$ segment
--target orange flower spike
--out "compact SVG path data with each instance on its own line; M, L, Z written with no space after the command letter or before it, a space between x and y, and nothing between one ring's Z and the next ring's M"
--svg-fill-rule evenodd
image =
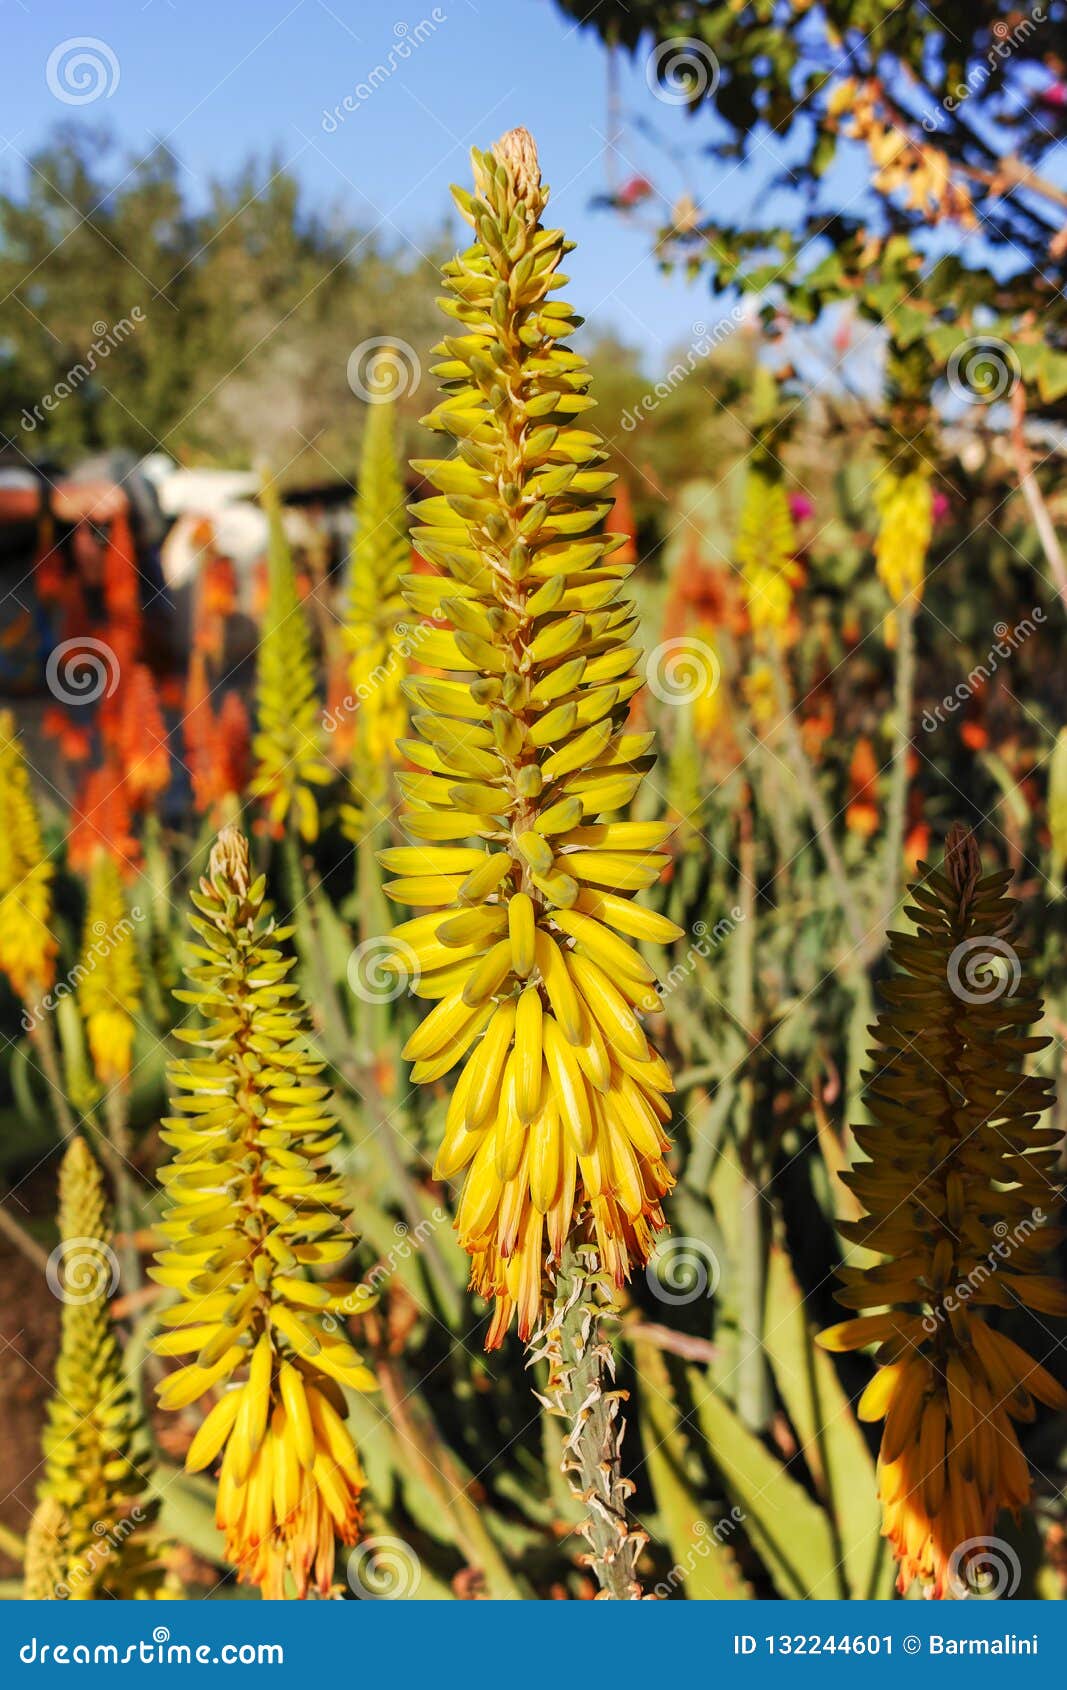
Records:
M251 777L252 767L251 728L248 712L243 700L235 690L225 693L218 715L218 735L221 770L220 800L239 798Z
M214 771L217 765L217 750L215 740L215 720L210 701L208 681L203 649L194 649L190 659L182 727L186 766L191 782L194 808L199 815L207 812L214 798Z
M212 708L204 652L196 651L191 658L183 727L186 765L192 785L194 806L198 814L212 812L221 821L227 808L243 791L251 775L251 730L247 711L238 693L232 690L225 693L217 712Z
M110 852L116 859L124 878L128 879L140 864L140 846L132 831L132 819L129 799L122 773L112 761L88 773L72 803L70 832L68 838L68 863L74 871L89 874L97 854L102 850Z
M845 818L848 829L864 840L869 839L877 832L880 816L877 794L878 765L871 741L862 735L857 741L850 766L849 779L849 796Z
M148 808L169 786L171 776L169 738L154 680L146 665L136 663L123 678L117 696L120 704L114 744L123 770L130 803L135 809Z
M132 533L126 514L120 512L111 520L103 563L103 594L107 620L104 636L114 651L120 667L134 661L140 649L142 636L142 622L139 572Z
M203 653L220 662L224 653L226 624L237 608L236 576L231 559L213 552L210 539L200 566L196 595L192 641L194 649Z
M91 751L91 740L87 729L74 721L70 714L61 706L55 704L46 709L41 720L42 733L57 742L62 756L68 763L81 763L87 760Z
M236 611L236 578L232 560L216 553L210 557L204 568L202 587L205 610L211 614L224 619Z
M1045 1258L1057 1232L1047 1224L1058 1205L1055 1137L1035 1124L1051 1103L1047 1080L1027 1071L1030 1055L1049 1041L1028 1034L1043 1012L1011 941L1014 903L1005 895L1007 872L983 876L976 842L964 828L951 829L943 867L912 887L914 935L892 934L890 951L899 973L884 989L889 1007L879 1016L868 1105L873 1124L854 1129L863 1161L842 1178L867 1211L862 1219L838 1223L845 1240L887 1258L877 1267L839 1269L838 1300L856 1315L820 1335L821 1346L836 1353L876 1346L879 1368L858 1403L861 1419L885 1421L878 1471L884 1530L898 1560L901 1593L916 1581L933 1597L966 1595L980 1549L994 1531L1001 1509L1017 1512L1029 1499L1031 1481L1013 1422L1033 1419L1035 1402L1067 1410L1067 1391L1032 1355L991 1324L991 1312L1020 1305L1047 1317L1067 1315L1067 1289L1045 1272Z

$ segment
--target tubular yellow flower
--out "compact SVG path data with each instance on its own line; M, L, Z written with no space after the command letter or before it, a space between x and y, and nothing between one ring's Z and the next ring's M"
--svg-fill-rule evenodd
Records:
M875 490L875 501L879 516L879 529L874 543L877 572L896 609L917 606L921 599L928 551L932 532L932 492L929 472L923 465L901 475L885 469ZM893 644L896 622L895 612L887 620L888 643Z
M403 628L405 605L400 583L410 555L403 482L397 457L395 403L383 400L368 407L358 490L345 639L350 655L349 684L357 709L352 768L354 803L341 812L345 831L357 841L373 825L390 789L390 774L398 743L407 729L407 712L402 690L407 650Z
M1067 1409L1067 1391L1021 1347L989 1323L987 1310L1022 1305L1048 1315L1067 1313L1064 1287L1041 1271L1052 1238L1045 1225L1057 1205L1057 1134L1034 1124L1050 1100L1046 1081L1023 1072L1027 1055L1049 1041L1026 1034L1042 1010L1010 943L1014 903L1003 894L1009 874L982 875L974 837L958 827L949 834L944 868L913 888L915 936L892 935L892 954L904 971L884 989L890 1005L876 1024L877 1062L867 1097L875 1125L856 1129L858 1148L871 1159L844 1178L868 1210L864 1220L839 1224L845 1237L889 1258L880 1266L842 1271L838 1300L859 1315L821 1334L823 1347L837 1352L877 1344L879 1369L860 1401L860 1418L885 1421L879 1467L885 1533L898 1557L900 1590L918 1579L936 1597L965 1590L969 1544L989 1537L1001 1507L1018 1512L1030 1496L1030 1479L1013 1422L1033 1418L1035 1401Z
M133 923L128 912L117 862L109 851L100 851L92 866L79 971L78 1000L85 1023L96 1076L104 1087L123 1082L129 1077L135 1032L135 1015L140 1003L141 982Z
M27 1003L48 990L54 981L54 960L59 945L51 930L53 866L45 855L38 816L27 771L10 711L0 711L0 970L6 974L15 993Z
M43 1441L44 1474L40 1490L42 1513L37 1569L60 1574L52 1594L77 1598L155 1596L163 1594L164 1573L145 1529L154 1520L155 1506L145 1495L152 1462L140 1405L134 1399L121 1360L107 1301L118 1277L102 1175L85 1141L75 1137L64 1154L59 1177L59 1222L61 1243L55 1256L57 1289L63 1303L60 1353L56 1365L56 1393L50 1401Z
M302 1598L312 1583L324 1595L332 1582L336 1538L349 1545L358 1539L363 1472L349 1432L342 1388L373 1390L374 1378L343 1334L343 1319L366 1309L374 1299L346 1281L308 1277L343 1260L355 1242L344 1226L343 1186L323 1162L338 1140L319 1063L308 1054L304 1012L287 977L295 963L280 947L289 930L276 927L264 902L264 878L251 882L247 841L234 828L219 834L194 903L201 913L191 921L202 941L187 972L193 988L178 997L198 1006L204 1026L176 1033L201 1051L171 1069L176 1115L164 1121L163 1137L177 1152L161 1175L169 1201L161 1230L170 1245L158 1254L152 1277L181 1294L179 1303L163 1312L157 1354L187 1358L160 1386L160 1406L177 1410L224 1386L187 1453L186 1469L197 1471L221 1459L216 1517L239 1575L271 1597L285 1596L287 1573Z
M538 1323L545 1263L558 1261L572 1229L590 1230L602 1265L617 1285L648 1256L672 1180L666 1166L669 1071L646 1039L636 1011L657 1006L652 971L627 940L671 941L680 930L630 900L659 876L668 824L600 820L630 802L648 765L652 736L624 731L628 702L638 688L635 611L618 593L632 566L610 561L616 539L595 532L611 505L600 437L576 421L591 405L588 368L564 343L578 323L567 304L551 301L567 242L539 222L546 200L531 137L519 129L488 154L473 153L476 196L456 190L457 204L476 232L476 244L446 267L447 311L462 329L440 347L445 398L426 421L459 442L455 457L415 464L440 492L417 507L416 546L444 577L410 576L404 584L412 610L449 623L421 640L419 658L453 677L407 681L417 738L401 747L417 770L397 777L409 803L406 825L417 844L381 853L392 899L425 911L396 929L398 955L421 971L418 994L438 1001L405 1047L416 1080L433 1081L463 1061L435 1168L440 1179L467 1172L456 1223L479 1293L498 1302L487 1345L499 1344L515 1309L524 1340Z
M272 831L279 833L293 809L302 836L309 841L317 837L319 820L314 787L328 785L334 776L322 753L323 734L308 627L298 596L290 553L283 527L277 487L269 481L262 492L269 523L269 596L265 626L259 650L256 696L257 730L252 741L256 767L250 789L253 795L267 799L267 822Z
M736 558L741 574L750 626L757 643L782 640L787 627L800 574L795 556L797 539L784 482L753 464L746 477L739 530L736 542Z

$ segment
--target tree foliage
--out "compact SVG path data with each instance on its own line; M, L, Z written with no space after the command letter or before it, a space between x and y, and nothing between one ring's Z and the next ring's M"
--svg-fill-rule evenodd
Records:
M277 161L249 163L234 179L214 181L204 204L193 203L179 160L162 146L142 158L122 158L105 135L81 129L61 132L29 159L25 180L0 194L0 295L6 298L0 354L0 402L10 435L27 456L75 454L120 444L199 461L245 464L254 456L290 466L299 458L305 479L321 479L353 469L362 411L347 380L348 361L355 348L400 321L419 361L432 341L436 260L403 261L340 213L311 211L295 177ZM408 416L416 417L421 404L413 391Z
M1057 413L1067 392L1067 338L1062 290L1067 249L1067 199L1053 160L1067 121L1062 53L1065 10L1061 0L1022 6L1006 0L903 8L882 0L830 0L816 8L799 0L751 0L741 4L558 0L563 10L597 31L605 42L645 56L647 81L670 104L715 111L713 130L700 129L706 150L726 171L719 184L773 155L780 169L771 194L715 194L719 205L741 198L746 210L739 216L706 211L687 196L664 215L664 251L694 268L709 265L716 288L741 287L761 294L768 321L785 300L793 318L811 321L827 304L848 299L866 319L885 324L898 348L927 347L934 375L957 368L964 346L979 336L1012 343L1012 375L1022 377L1031 407ZM998 373L979 368L960 383L984 399ZM856 193L857 166L866 185Z

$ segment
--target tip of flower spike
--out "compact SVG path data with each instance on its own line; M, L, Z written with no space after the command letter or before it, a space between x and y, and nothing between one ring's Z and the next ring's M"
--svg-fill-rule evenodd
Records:
M505 227L513 217L530 227L537 225L548 199L548 190L542 184L536 146L531 135L522 127L506 132L489 152L483 153L476 148L471 150L471 163L476 195L488 204L495 218ZM476 202L460 190L453 190L463 216L477 228L480 214Z
M520 197L528 201L534 200L540 188L541 178L536 142L525 127L518 127L509 131L496 142L492 150L497 161L505 167L513 181Z
M963 898L970 893L981 875L980 853L975 835L963 822L952 823L946 839L945 854L945 869L947 876L955 891Z
M240 895L245 895L250 883L250 859L248 842L238 828L232 824L224 827L218 835L209 857L209 876L213 882L226 881Z
M96 1166L92 1153L85 1139L76 1133L68 1142L61 1167L61 1172L69 1174L76 1180L81 1180L95 1172Z

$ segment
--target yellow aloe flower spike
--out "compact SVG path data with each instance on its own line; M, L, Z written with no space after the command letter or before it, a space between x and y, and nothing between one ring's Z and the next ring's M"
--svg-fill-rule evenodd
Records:
M761 467L751 466L746 476L735 556L741 575L749 621L757 644L781 641L789 621L800 572L795 558L796 546L795 528L784 483Z
M391 898L424 911L395 930L398 962L421 973L419 994L438 1001L404 1048L416 1080L434 1081L462 1062L436 1164L437 1178L466 1175L456 1223L479 1293L498 1302L487 1345L499 1344L517 1308L519 1333L529 1338L543 1306L543 1275L576 1228L594 1239L602 1267L617 1286L649 1255L672 1178L666 1167L669 1072L642 1030L639 1012L657 1006L654 976L630 940L672 941L680 930L630 900L660 875L668 824L601 820L629 803L650 763L651 735L625 731L628 704L639 685L635 608L619 591L632 566L611 561L618 540L597 530L612 506L602 442L585 424L590 371L566 343L579 321L554 295L568 242L540 221L547 198L530 135L519 129L473 160L476 194L454 191L477 242L445 268L446 310L458 327L439 348L445 397L426 423L457 441L456 456L414 464L440 492L416 507L415 546L442 576L408 578L411 608L443 620L419 642L419 659L446 677L408 680L416 738L401 746L416 771L397 776L409 803L405 825L416 844L380 853Z
M117 861L109 851L102 851L96 856L91 871L81 955L77 972L79 1004L85 1023L95 1074L102 1085L110 1086L127 1081L130 1072L135 1032L135 1016L140 1004L141 982L133 920L128 912Z
M152 1464L144 1419L124 1371L108 1304L119 1275L102 1175L85 1140L75 1136L64 1154L59 1177L59 1228L62 1241L50 1261L50 1284L63 1303L60 1351L56 1366L56 1394L50 1399L43 1441L44 1474L40 1490L42 1508L36 1524L34 1573L56 1575L52 1596L78 1598L159 1596L170 1593L150 1531L157 1507L146 1494Z
M408 633L404 620L406 608L400 584L410 556L404 488L397 456L395 402L384 398L368 407L355 513L356 521L344 638L351 655L349 683L356 710L351 776L355 802L341 811L345 833L357 840L373 827L388 799L397 745L407 730L407 710L401 686L407 669Z
M886 624L887 644L895 644L896 612L903 608L917 608L922 596L926 561L932 533L932 488L928 469L921 465L903 474L884 469L875 489L875 501L879 516L879 525L874 547L877 572L894 605Z
M0 971L6 974L15 993L29 1005L49 990L54 980L57 942L52 930L52 865L45 855L38 815L23 755L10 710L0 711Z
M256 690L257 730L252 740L256 767L250 791L267 801L267 822L272 831L280 833L292 810L302 837L310 841L317 837L319 822L315 788L329 784L334 774L323 754L323 729L308 627L296 588L292 560L282 524L281 508L276 485L268 480L261 495L269 522L269 595L264 630L259 650Z
M28 1600L60 1600L65 1588L67 1519L62 1506L54 1497L42 1497L34 1512L26 1535L23 1586L23 1599Z
M1027 1034L1043 1008L1021 968L1021 950L1011 943L1014 902L1004 894L1010 872L983 875L974 837L958 825L949 834L944 867L912 887L914 935L893 934L891 955L902 970L884 989L890 1007L879 1017L868 1101L874 1125L855 1128L856 1143L867 1159L843 1178L868 1211L863 1219L838 1225L847 1240L886 1257L881 1266L841 1270L838 1300L857 1315L820 1335L825 1349L844 1352L877 1344L878 1370L859 1402L860 1418L885 1421L878 1468L884 1527L898 1561L901 1592L918 1580L933 1597L967 1594L968 1559L989 1541L1001 1508L1017 1512L1030 1499L1030 1477L1013 1422L1033 1418L1035 1401L1067 1410L1067 1390L1023 1348L989 1322L989 1311L1024 1306L1048 1317L1067 1314L1067 1290L1042 1270L1057 1232L1046 1225L1057 1207L1057 1134L1035 1124L1051 1102L1047 1080L1026 1072L1028 1055L1050 1041Z
M198 1007L204 1026L175 1032L201 1051L171 1068L175 1115L164 1121L162 1136L176 1154L160 1176L169 1200L161 1230L167 1240L150 1275L180 1296L160 1317L164 1331L152 1341L157 1354L182 1360L160 1385L160 1406L176 1411L202 1398L214 1399L185 1459L191 1472L221 1462L216 1517L239 1577L277 1598L287 1595L287 1574L301 1598L312 1584L324 1596L332 1586L336 1541L357 1542L364 1475L348 1429L343 1389L374 1390L375 1379L344 1335L343 1319L372 1305L374 1296L342 1279L316 1277L348 1256L355 1240L344 1224L344 1187L324 1161L339 1139L319 1063L308 1052L305 1012L287 978L295 962L281 947L290 930L276 927L264 902L264 877L252 881L247 840L232 826L219 835L197 893L192 927L203 940L186 972L192 988L176 995Z

